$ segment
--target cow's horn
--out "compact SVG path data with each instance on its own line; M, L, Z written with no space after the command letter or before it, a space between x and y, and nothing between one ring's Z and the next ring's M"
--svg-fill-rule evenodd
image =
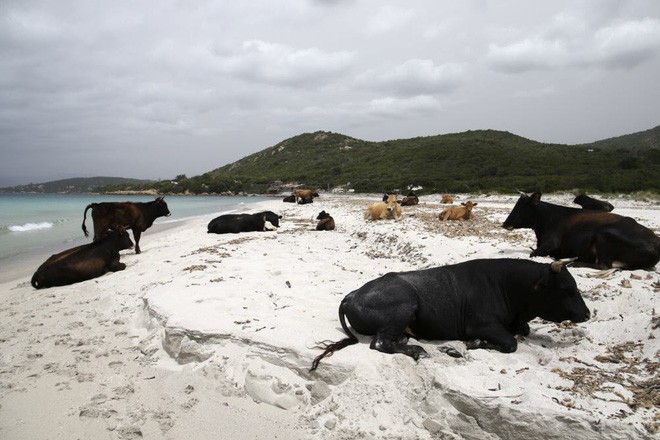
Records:
M522 191L518 189L515 189L515 191L519 192L521 195L529 197L528 196L528 195Z
M551 270L556 273L560 273L561 269L565 266L577 260L577 257L573 258L567 258L553 261L551 264Z

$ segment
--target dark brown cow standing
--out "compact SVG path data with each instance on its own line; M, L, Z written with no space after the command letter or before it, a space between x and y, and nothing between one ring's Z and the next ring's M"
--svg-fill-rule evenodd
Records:
M67 285L87 280L101 276L108 272L114 272L124 270L126 265L120 262L119 250L133 248L133 244L128 234L122 227L109 232L102 238L91 243L79 246L51 256L37 269L31 280L32 286L37 289Z
M114 229L120 226L126 229L132 229L135 242L135 250L137 254L141 253L139 242L141 233L153 225L156 218L164 216L170 216L171 214L166 203L162 197L157 197L153 202L113 202L93 203L87 206L84 212L84 216L82 225L82 229L86 237L89 235L85 225L87 210L92 209L92 217L94 225L94 241L101 239L106 235L108 230Z

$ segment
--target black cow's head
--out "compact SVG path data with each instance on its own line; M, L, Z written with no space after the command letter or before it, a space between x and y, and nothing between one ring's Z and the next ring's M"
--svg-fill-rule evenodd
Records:
M536 209L535 208L540 201L542 193L536 192L530 196L522 192L519 199L507 218L501 226L509 230L521 228L531 228L534 226Z
M547 272L534 287L534 291L530 298L530 313L543 319L554 322L561 322L567 320L577 323L587 321L590 317L590 312L579 291L573 277L565 267L567 260L551 262Z
M159 217L166 216L170 216L171 214L169 210L166 202L165 202L163 197L157 197L155 200L156 212L156 216Z
M320 212L316 218L316 220L320 220L330 218L330 214L325 212L324 210Z
M264 221L264 230L272 230L280 227L279 220L283 217L271 211L265 211L260 214Z
M113 229L108 231L107 235L107 239L115 244L118 250L131 249L133 248L134 244L125 228L121 226L118 226Z

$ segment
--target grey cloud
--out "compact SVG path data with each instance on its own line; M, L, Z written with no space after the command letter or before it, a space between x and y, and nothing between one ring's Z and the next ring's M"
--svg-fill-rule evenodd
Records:
M366 24L366 30L370 33L384 33L392 31L403 26L411 21L414 16L413 10L399 7L395 7L388 5L379 7L372 16L368 20Z
M592 30L588 29L588 23L575 17L562 17L556 17L553 24L548 32L507 44L490 44L487 55L487 62L496 70L511 73L518 73L535 70L583 67L607 69L632 68L657 56L660 51L660 20L651 18L618 22Z
M41 1L3 0L0 15L0 179L21 174L30 182L45 177L110 174L149 178L199 174L240 158L299 133L324 129L372 140L436 134L466 129L501 128L535 139L557 142L584 142L657 126L657 100L652 93L660 70L658 31L660 1L562 0L531 5L525 0L475 0L459 2L418 1L406 4L373 0L296 0L236 2L145 0L139 2ZM565 102L570 102L572 130L566 129ZM625 98L627 115L611 111ZM501 75L494 71L520 74Z
M221 70L235 76L269 84L293 86L294 85L320 85L326 81L346 72L351 65L355 56L353 52L347 51L327 52L314 47L303 49L295 49L285 45L256 40L252 40L244 42L237 52L219 61Z
M360 75L355 80L360 87L365 87L401 96L432 95L447 93L455 89L465 82L465 74L463 66L457 63L447 63L436 66L432 60L412 59L382 73L372 69Z

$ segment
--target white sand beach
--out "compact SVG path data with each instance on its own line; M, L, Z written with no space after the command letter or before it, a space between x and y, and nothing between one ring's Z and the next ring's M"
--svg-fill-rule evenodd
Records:
M315 372L308 371L319 350L313 347L320 341L345 338L337 317L338 304L347 293L387 272L427 268L477 258L527 258L536 238L531 230L507 231L500 227L518 197L512 196L473 196L475 221L439 223L440 196L421 196L419 206L405 207L402 221L364 221L363 210L380 195L321 195L313 204L295 205L276 199L244 206L246 213L269 209L283 216L279 231L216 235L205 233L210 217L200 217L162 232L146 231L140 242L143 253L121 252L127 270L69 286L35 290L28 282L35 268L26 268L20 278L0 285L0 439L476 439L656 439L660 428L660 269L615 272L604 278L592 277L600 272L586 268L570 268L593 316L588 322L578 324L531 321L531 334L520 341L516 353L466 349L461 341L409 341L423 346L431 356L417 361L403 355L388 355L369 349L369 336L323 360ZM609 200L618 212L660 233L660 205L621 197ZM336 231L315 231L315 216L324 209L336 220ZM437 347L450 344L465 355L457 359L440 352ZM543 200L571 205L571 194L546 196ZM549 264L550 258L533 258Z

